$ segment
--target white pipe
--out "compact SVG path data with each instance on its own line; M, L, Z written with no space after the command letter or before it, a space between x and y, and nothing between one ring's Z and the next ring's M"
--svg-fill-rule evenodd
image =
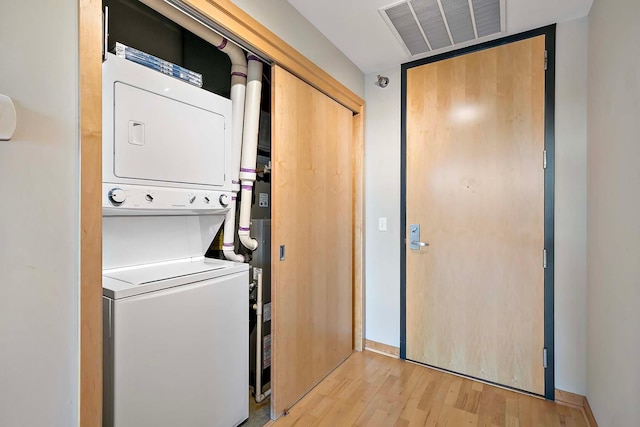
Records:
M233 66L238 66L242 68L236 69L246 75L246 71L247 62L244 50L217 33L213 30L199 21L188 15L183 11L163 0L139 0L139 1L186 29L215 46L229 56L232 64L232 76L234 71Z
M222 43L223 37L213 31L197 21L190 17L180 10L163 0L138 0L144 4L193 33L197 35L215 46L218 46ZM232 58L232 63L234 62L234 58Z
M240 66L232 65L231 88L232 112L232 168L231 173L232 183L232 187L235 196L240 189L240 181L239 177L241 161L242 145L242 138L244 122L246 84L247 72L246 66Z
M223 254L226 260L237 262L245 262L245 256L235 253L235 245L234 241L235 231L236 201L236 194L235 192L229 205L229 209L225 217L223 233Z
M271 388L269 388L265 393L261 393L259 397L257 395L256 398L256 403L260 403L264 401L265 399L271 395Z
M256 403L260 403L266 399L271 393L271 388L262 394L262 330L263 307L262 290L263 274L262 269L256 269L253 270L257 272L257 302L255 306L257 316L256 335L257 333L256 350L256 368L255 396Z
M232 129L232 164L231 175L233 196L225 219L223 243L223 253L226 259L238 262L244 262L246 258L234 252L236 202L237 194L240 189L240 180L239 175L241 158L247 72L247 60L244 52L241 48L171 5L162 0L139 0L144 4L215 46L229 57L232 63L231 72Z
M244 119L246 84L246 67L241 64L232 65L231 89L232 111L232 166L231 170L232 188L233 193L225 219L223 233L223 251L224 257L228 260L238 262L245 262L244 256L235 253L235 236L236 204L237 194L240 189L240 181L239 177L242 146L242 135ZM244 61L244 54L242 58Z
M243 134L242 157L240 172L241 188L241 201L238 233L241 243L247 248L253 251L259 246L257 240L250 237L250 220L253 185L256 179L256 165L262 83L262 75L263 63L253 55L248 55L248 70L245 115L245 121Z

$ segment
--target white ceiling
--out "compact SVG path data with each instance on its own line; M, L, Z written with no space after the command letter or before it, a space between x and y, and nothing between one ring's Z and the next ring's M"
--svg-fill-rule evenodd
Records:
M408 55L382 18L377 9L399 2L396 0L287 0L365 73L381 71L415 59ZM593 0L506 0L506 22L507 34L513 34L551 24L587 16ZM446 51L452 48L438 51L430 55ZM430 54L426 54L419 57L426 57ZM505 33L498 36L503 37Z

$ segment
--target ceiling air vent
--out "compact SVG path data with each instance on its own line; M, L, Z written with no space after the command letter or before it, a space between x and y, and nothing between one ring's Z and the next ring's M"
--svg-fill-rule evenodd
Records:
M476 40L504 32L505 28L505 0L406 0L380 9L381 14L403 46L412 57L456 45L467 44Z

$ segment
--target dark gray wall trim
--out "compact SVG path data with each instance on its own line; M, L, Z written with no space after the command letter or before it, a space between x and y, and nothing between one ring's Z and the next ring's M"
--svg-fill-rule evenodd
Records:
M545 399L555 400L554 322L554 229L555 179L555 67L556 25L546 27L545 35L546 47L548 54L548 61L545 79L545 148L547 152L547 167L545 171L545 226L545 235L544 240L547 253L547 266L545 273L544 311L545 309L544 322L545 347L547 351L547 367L545 371Z

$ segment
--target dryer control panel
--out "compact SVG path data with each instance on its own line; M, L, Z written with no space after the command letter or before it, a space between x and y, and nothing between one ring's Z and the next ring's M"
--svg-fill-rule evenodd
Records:
M104 215L181 215L222 214L226 213L231 197L231 192L146 186L128 185L117 183L103 183L102 207Z

